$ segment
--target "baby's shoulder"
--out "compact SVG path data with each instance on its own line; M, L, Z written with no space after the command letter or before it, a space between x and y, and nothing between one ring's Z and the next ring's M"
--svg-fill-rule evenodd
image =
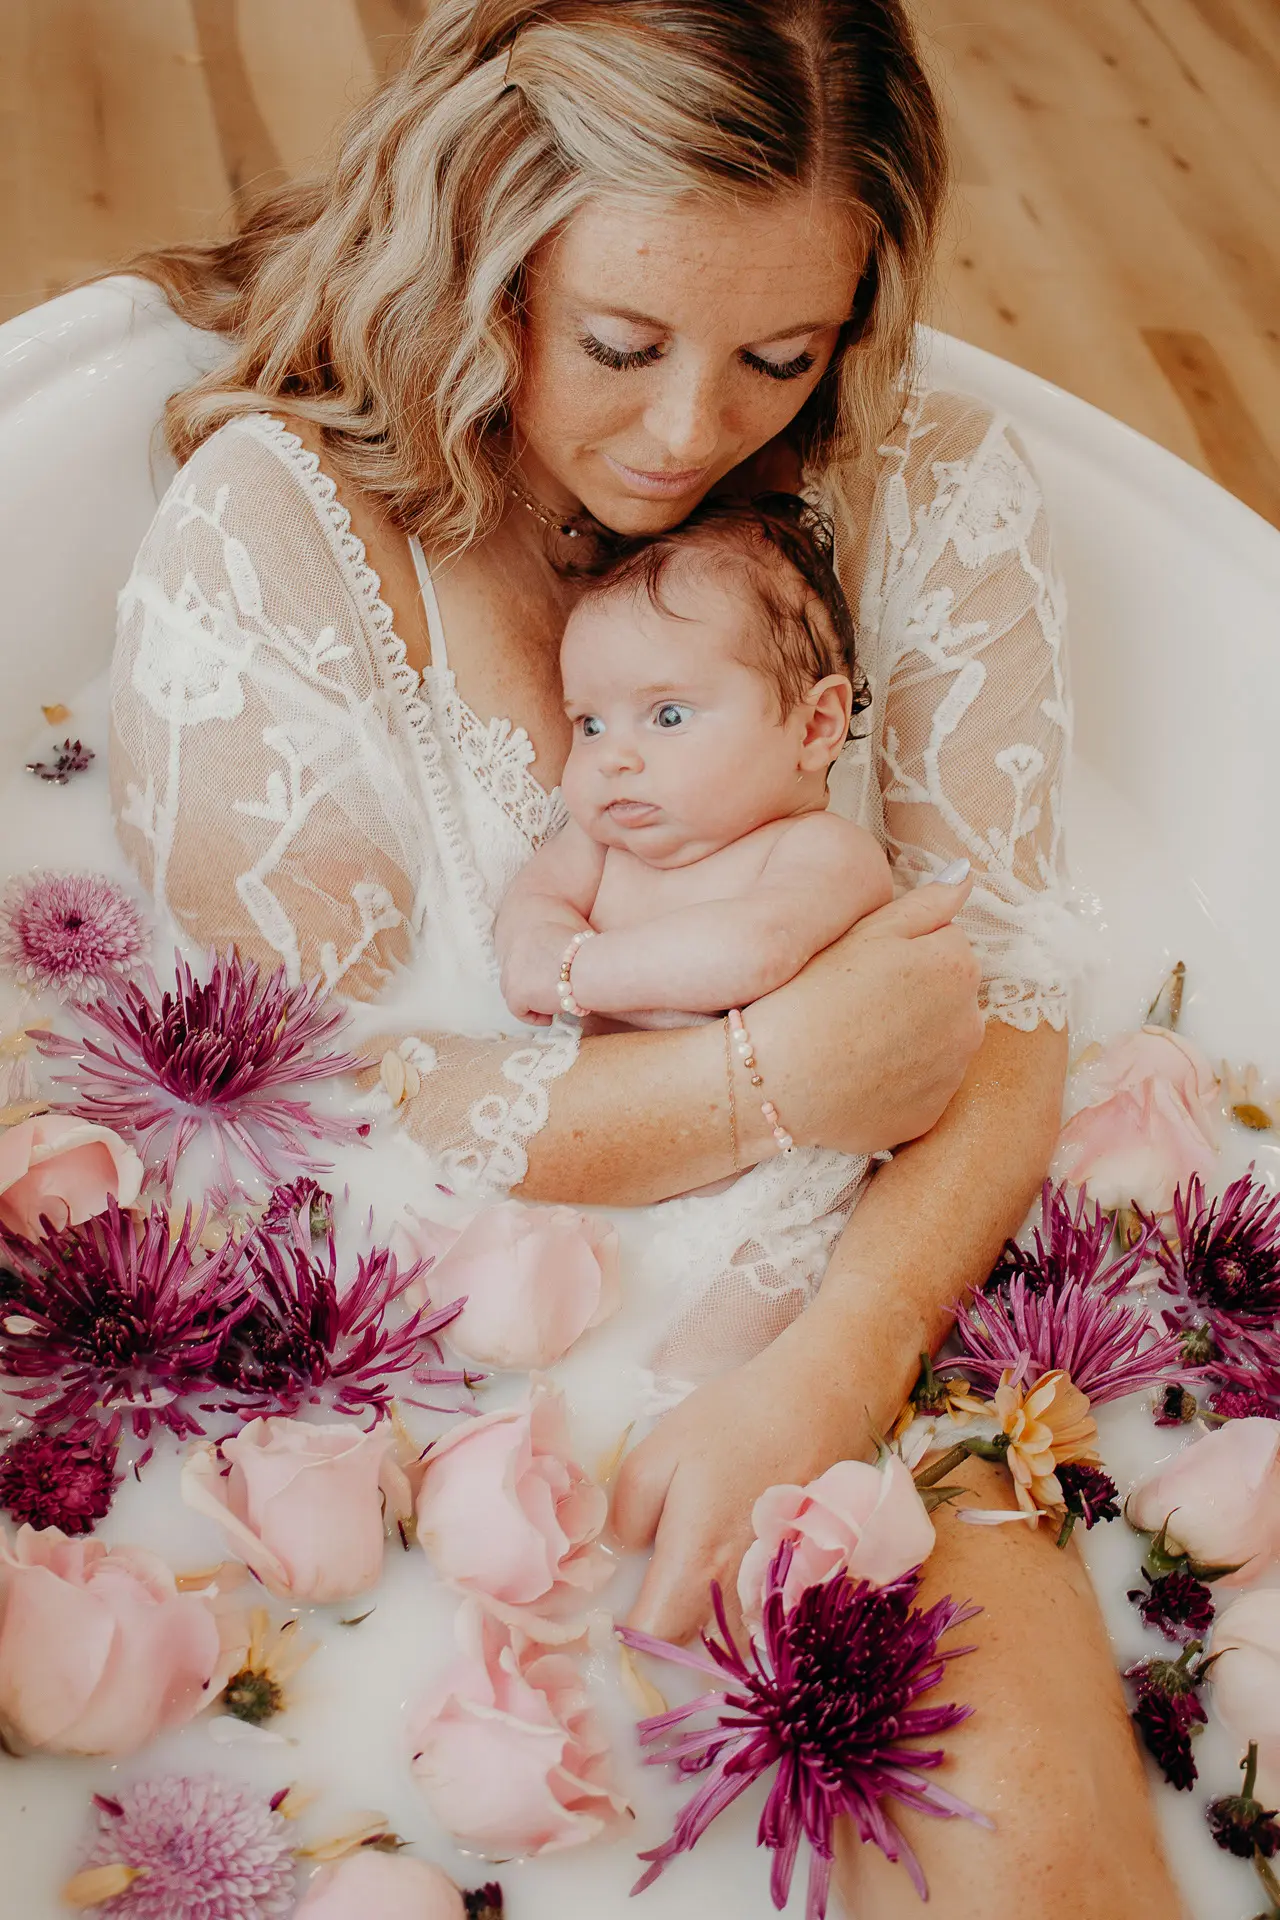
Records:
M843 872L852 862L861 865L870 862L887 864L881 845L866 828L827 807L825 811L802 814L778 825L779 831L769 854L770 867L784 863L829 867Z

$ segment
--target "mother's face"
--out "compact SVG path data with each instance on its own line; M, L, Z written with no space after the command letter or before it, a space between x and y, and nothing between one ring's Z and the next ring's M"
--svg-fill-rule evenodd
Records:
M691 197L663 205L600 200L586 204L531 261L524 374L512 413L526 482L556 508L579 503L620 533L649 533L677 524L721 478L784 430L821 379L853 302L866 251L847 208L798 191L760 202Z

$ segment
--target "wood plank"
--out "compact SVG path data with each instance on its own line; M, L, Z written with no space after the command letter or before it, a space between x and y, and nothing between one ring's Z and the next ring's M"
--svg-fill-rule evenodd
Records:
M1280 465L1263 438L1241 396L1212 344L1201 333L1143 328L1142 337L1192 421L1211 470L1221 483L1265 518L1280 528Z
M230 188L236 200L286 177L282 156L256 103L237 29L234 0L189 0Z
M319 157L358 101L372 89L376 78L368 44L352 0L237 0L236 31L251 93L285 167L291 171L306 169Z
M381 78L398 69L405 56L413 34L425 18L427 0L355 0L356 9L376 73Z

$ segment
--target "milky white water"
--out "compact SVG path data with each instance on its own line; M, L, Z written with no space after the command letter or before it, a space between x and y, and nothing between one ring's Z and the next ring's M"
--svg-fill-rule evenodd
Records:
M463 1884L477 1884L495 1871L454 1851L416 1793L408 1774L404 1710L452 1656L456 1599L433 1578L423 1554L395 1549L377 1591L360 1603L304 1612L304 1629L320 1646L292 1688L290 1709L261 1733L210 1715L125 1762L0 1757L0 1920L59 1920L58 1888L75 1865L93 1791L111 1792L113 1780L166 1771L221 1770L270 1790L295 1780L321 1793L301 1827L304 1839L339 1830L356 1810L377 1808L419 1853L438 1859ZM1170 963L1181 957L1189 969L1182 1028L1216 1059L1257 1060L1268 1077L1280 1069L1280 1035L1250 960L1226 948L1169 848L1154 842L1121 799L1087 768L1076 768L1070 842L1100 962L1085 991L1076 1042L1136 1024ZM658 1770L639 1768L602 1611L587 1666L616 1746L618 1776L638 1812L634 1828L618 1840L500 1869L511 1920L623 1915L636 1872L635 1851L665 1838L682 1795ZM111 831L105 767L105 686L100 682L77 699L70 727L100 751L95 767L63 788L47 786L16 768L0 789L0 880L35 865L100 870L132 886ZM589 1467L610 1452L641 1401L639 1365L650 1354L662 1304L632 1295L614 1321L590 1336L553 1372L567 1392L577 1456ZM1201 1779L1194 1794L1177 1794L1152 1780L1172 1856L1196 1920L1249 1920L1263 1903L1251 1870L1214 1849L1201 1815L1205 1800L1235 1790L1238 1748L1212 1723L1196 1744ZM630 1911L653 1920L765 1920L771 1913L765 1860L753 1846L760 1791L745 1798ZM184 1508L177 1495L178 1447L164 1440L141 1482L127 1478L98 1536L155 1549L178 1569L205 1568L223 1556L220 1531ZM353 1247L370 1207L381 1238L401 1205L421 1196L422 1166L416 1149L396 1135L338 1154L328 1184L351 1189L338 1218L339 1246ZM1169 1646L1144 1630L1124 1594L1137 1580L1142 1543L1119 1521L1083 1537L1121 1664ZM1183 1445L1184 1435L1155 1429L1140 1399L1100 1415L1104 1459L1123 1492L1138 1473ZM1280 1151L1261 1136L1235 1134L1223 1146L1222 1183L1254 1157L1272 1186L1280 1184ZM0 1031L42 1022L52 1010L0 982ZM622 1564L603 1604L622 1613L641 1569ZM519 1394L524 1383L508 1378L482 1388L487 1406ZM787 1913L803 1911L805 1868L802 1860ZM432 1417L410 1414L416 1432L429 1438ZM337 1624L372 1605L375 1610L359 1627ZM168 943L160 936L154 958L163 978ZM1045 1660L1070 1659L1070 1648L1046 1647ZM952 1671L955 1694L963 1698L963 1663ZM228 1730L240 1737L229 1747L214 1738Z

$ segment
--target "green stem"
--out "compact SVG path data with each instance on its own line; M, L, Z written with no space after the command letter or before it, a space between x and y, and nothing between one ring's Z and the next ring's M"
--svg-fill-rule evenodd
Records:
M1258 1757L1258 1747L1256 1742L1250 1742L1246 1759L1240 1763L1245 1776L1241 1796L1246 1799L1253 1799L1255 1791Z
M1254 1858L1255 1871L1262 1885L1275 1907L1280 1908L1280 1884L1265 1857L1255 1849Z
M1065 1548L1070 1538L1078 1516L1074 1513L1068 1511L1064 1515L1063 1522L1056 1540L1056 1546L1060 1549Z
M916 1488L927 1488L935 1485L945 1478L946 1474L970 1456L970 1445L966 1442L960 1442L949 1449L931 1465L918 1471L914 1476Z

